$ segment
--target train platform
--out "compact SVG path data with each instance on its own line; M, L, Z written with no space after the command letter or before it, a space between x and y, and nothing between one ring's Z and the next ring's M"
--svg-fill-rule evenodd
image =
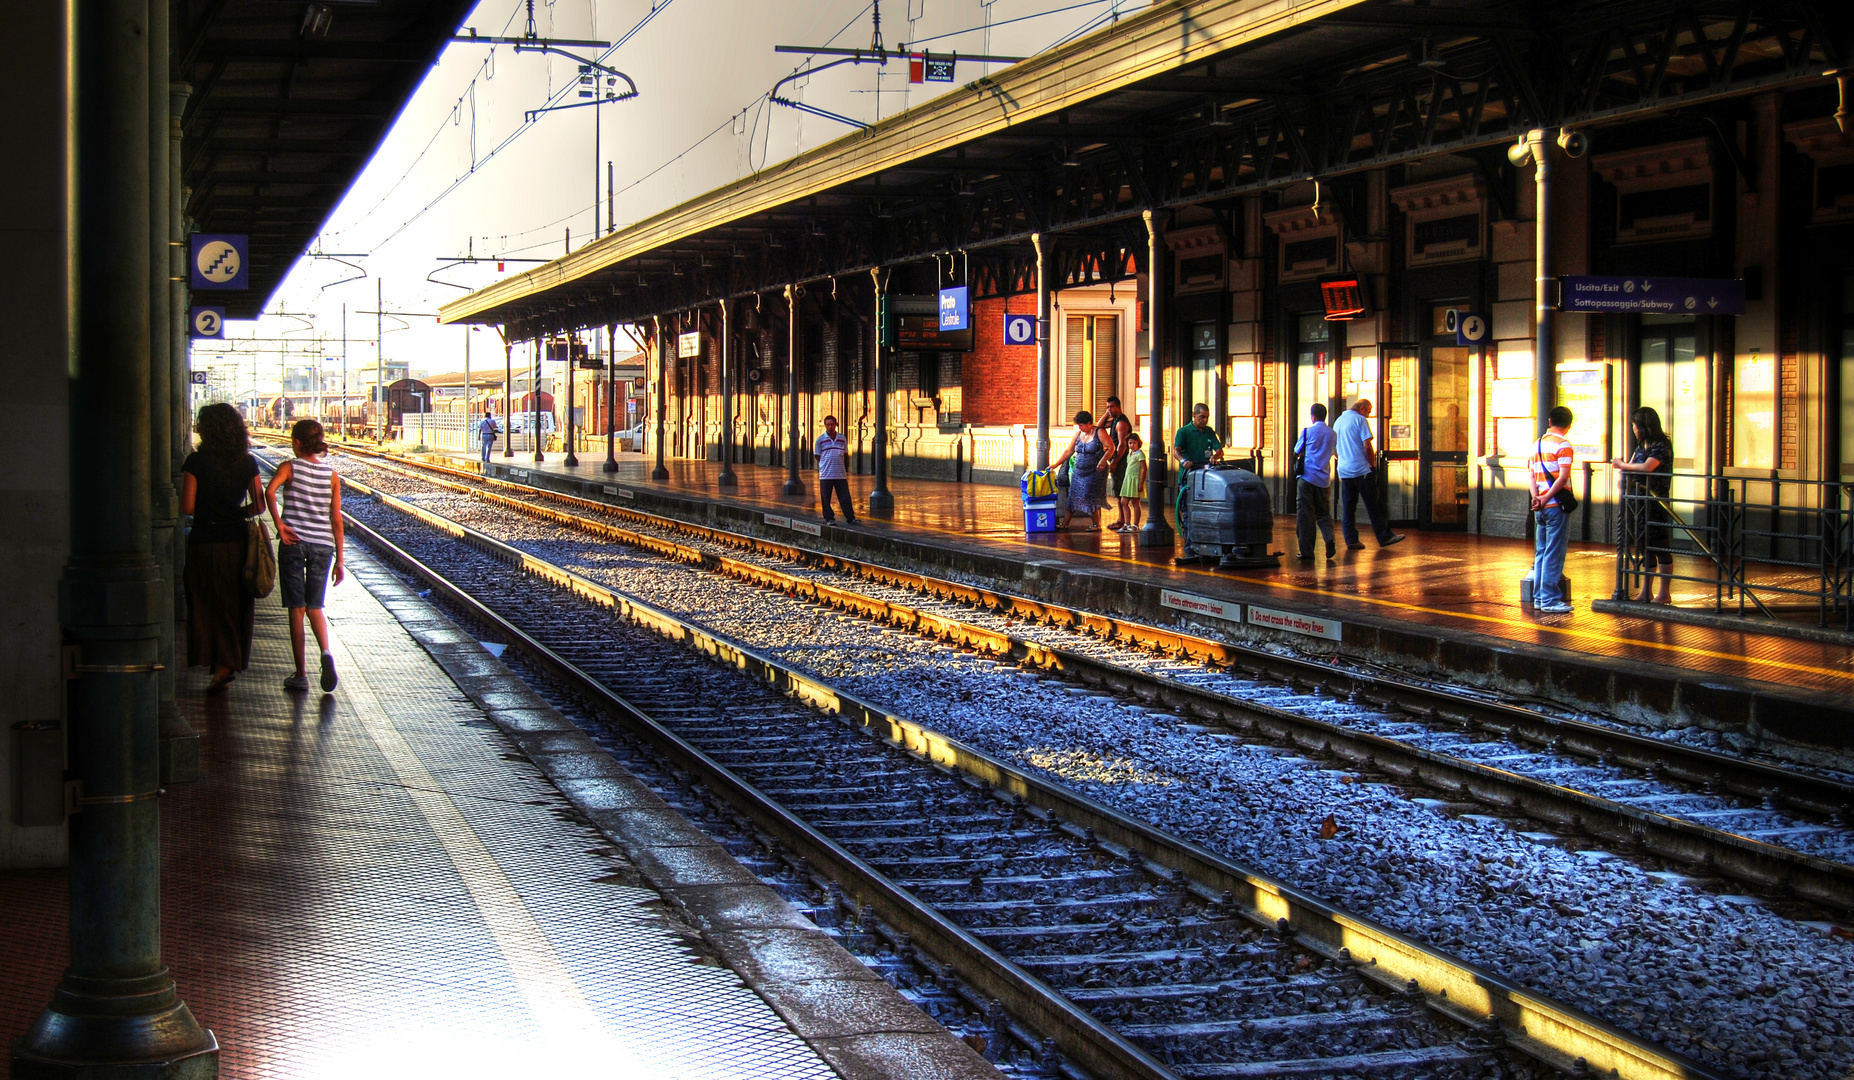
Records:
M352 580L329 593L340 687L332 695L284 693L289 665L287 631L275 597L260 601L253 665L222 696L204 698L204 671L185 671L180 700L200 738L202 780L165 791L162 818L164 955L185 1001L221 1043L220 1076L252 1078L535 1075L816 1080L907 1076L955 1079L998 1075L982 1058L902 998L621 767L472 638L351 543ZM0 872L0 1036L11 1046L47 1003L66 963L66 903L63 871Z
M1277 516L1275 549L1286 552L1277 569L1226 571L1173 564L1174 549L1141 548L1133 537L1108 530L1025 535L1018 491L1006 487L893 478L894 511L807 535L819 518L814 473L801 473L805 496L785 496L782 468L736 464L737 488L717 487L718 462L670 461L668 481L651 481L654 459L635 452L617 454L618 471L607 474L602 445L569 468L558 451L537 465L529 455L491 457L491 473L683 518L752 531L793 542L973 575L1023 594L1168 625L1181 623L1287 641L1316 650L1340 644L1357 657L1522 698L1536 698L1662 726L1698 725L1782 744L1854 749L1854 717L1846 704L1854 685L1854 642L1826 633L1813 640L1720 622L1707 625L1591 610L1591 600L1611 597L1616 557L1608 544L1572 543L1566 564L1577 612L1566 616L1537 616L1519 603L1519 582L1533 561L1531 541L1405 529L1406 541L1380 550L1360 522L1367 547L1302 564L1293 558L1293 519ZM858 506L866 507L872 476L849 478ZM1710 603L1711 593L1687 595L1676 585L1675 605ZM447 458L461 467L481 468L476 456Z

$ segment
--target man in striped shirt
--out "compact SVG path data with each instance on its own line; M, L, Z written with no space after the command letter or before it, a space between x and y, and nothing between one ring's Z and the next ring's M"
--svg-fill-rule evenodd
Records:
M1565 614L1574 611L1564 598L1561 586L1568 537L1567 512L1560 500L1569 501L1574 452L1567 435L1574 419L1570 408L1556 405L1548 415L1548 428L1535 445L1529 462L1533 491L1531 504L1536 520L1535 560L1533 568L1533 604L1535 612L1545 614Z
M831 504L832 493L835 493L847 523L854 524L857 520L854 511L846 472L847 438L838 432L838 419L833 416L826 416L823 421L825 433L814 441L813 450L817 465L823 518L828 524L835 521Z

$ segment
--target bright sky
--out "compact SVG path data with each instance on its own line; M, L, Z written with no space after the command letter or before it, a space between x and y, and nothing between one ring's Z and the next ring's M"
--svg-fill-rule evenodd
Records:
M563 254L568 229L576 250L594 229L595 175L600 231L605 229L605 161L611 162L620 227L850 132L849 126L768 102L767 93L806 58L773 52L774 45L869 47L872 32L870 0L534 0L535 30L542 37L624 42L602 62L631 76L641 92L634 100L544 114L525 126L525 111L578 101L575 60L460 42L447 48L321 234L319 251L358 258L300 260L273 300L262 320L227 324L228 337L299 341L297 364L317 355L340 358L344 303L350 368L370 368L375 361L376 316L376 288L384 295L385 331L385 359L409 361L414 374L453 371L462 367L464 328L436 326L438 305L499 278L496 262L439 268L464 254L550 259ZM1146 7L1146 0L886 0L880 6L883 44L916 43L936 51L1027 57ZM892 115L1000 67L960 61L954 83L909 85L905 61L886 65L845 65L783 87L783 95L865 122ZM520 36L526 28L526 0L484 0L464 23L484 36ZM232 365L252 372L252 358L203 342L195 348L195 368ZM256 366L258 389L275 392L281 354L266 346ZM490 367L501 359L494 332L476 332L472 367ZM505 273L532 265L507 262Z

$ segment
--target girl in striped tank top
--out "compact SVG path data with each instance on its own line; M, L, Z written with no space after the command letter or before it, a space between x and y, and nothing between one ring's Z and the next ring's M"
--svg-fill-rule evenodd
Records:
M331 564L336 585L345 577L339 476L325 459L327 449L323 428L316 420L300 420L291 428L295 458L279 466L266 491L268 506L279 536L278 575L283 605L287 610L297 672L283 683L286 690L305 691L309 688L305 666L305 614L320 649L320 687L326 693L334 691L337 683L323 608Z

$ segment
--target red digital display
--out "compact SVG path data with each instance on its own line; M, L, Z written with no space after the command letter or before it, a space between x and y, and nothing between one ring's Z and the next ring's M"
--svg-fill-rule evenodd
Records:
M1361 279L1355 275L1350 276L1325 278L1320 281L1320 291L1326 321L1344 321L1353 319L1364 313L1366 307Z

